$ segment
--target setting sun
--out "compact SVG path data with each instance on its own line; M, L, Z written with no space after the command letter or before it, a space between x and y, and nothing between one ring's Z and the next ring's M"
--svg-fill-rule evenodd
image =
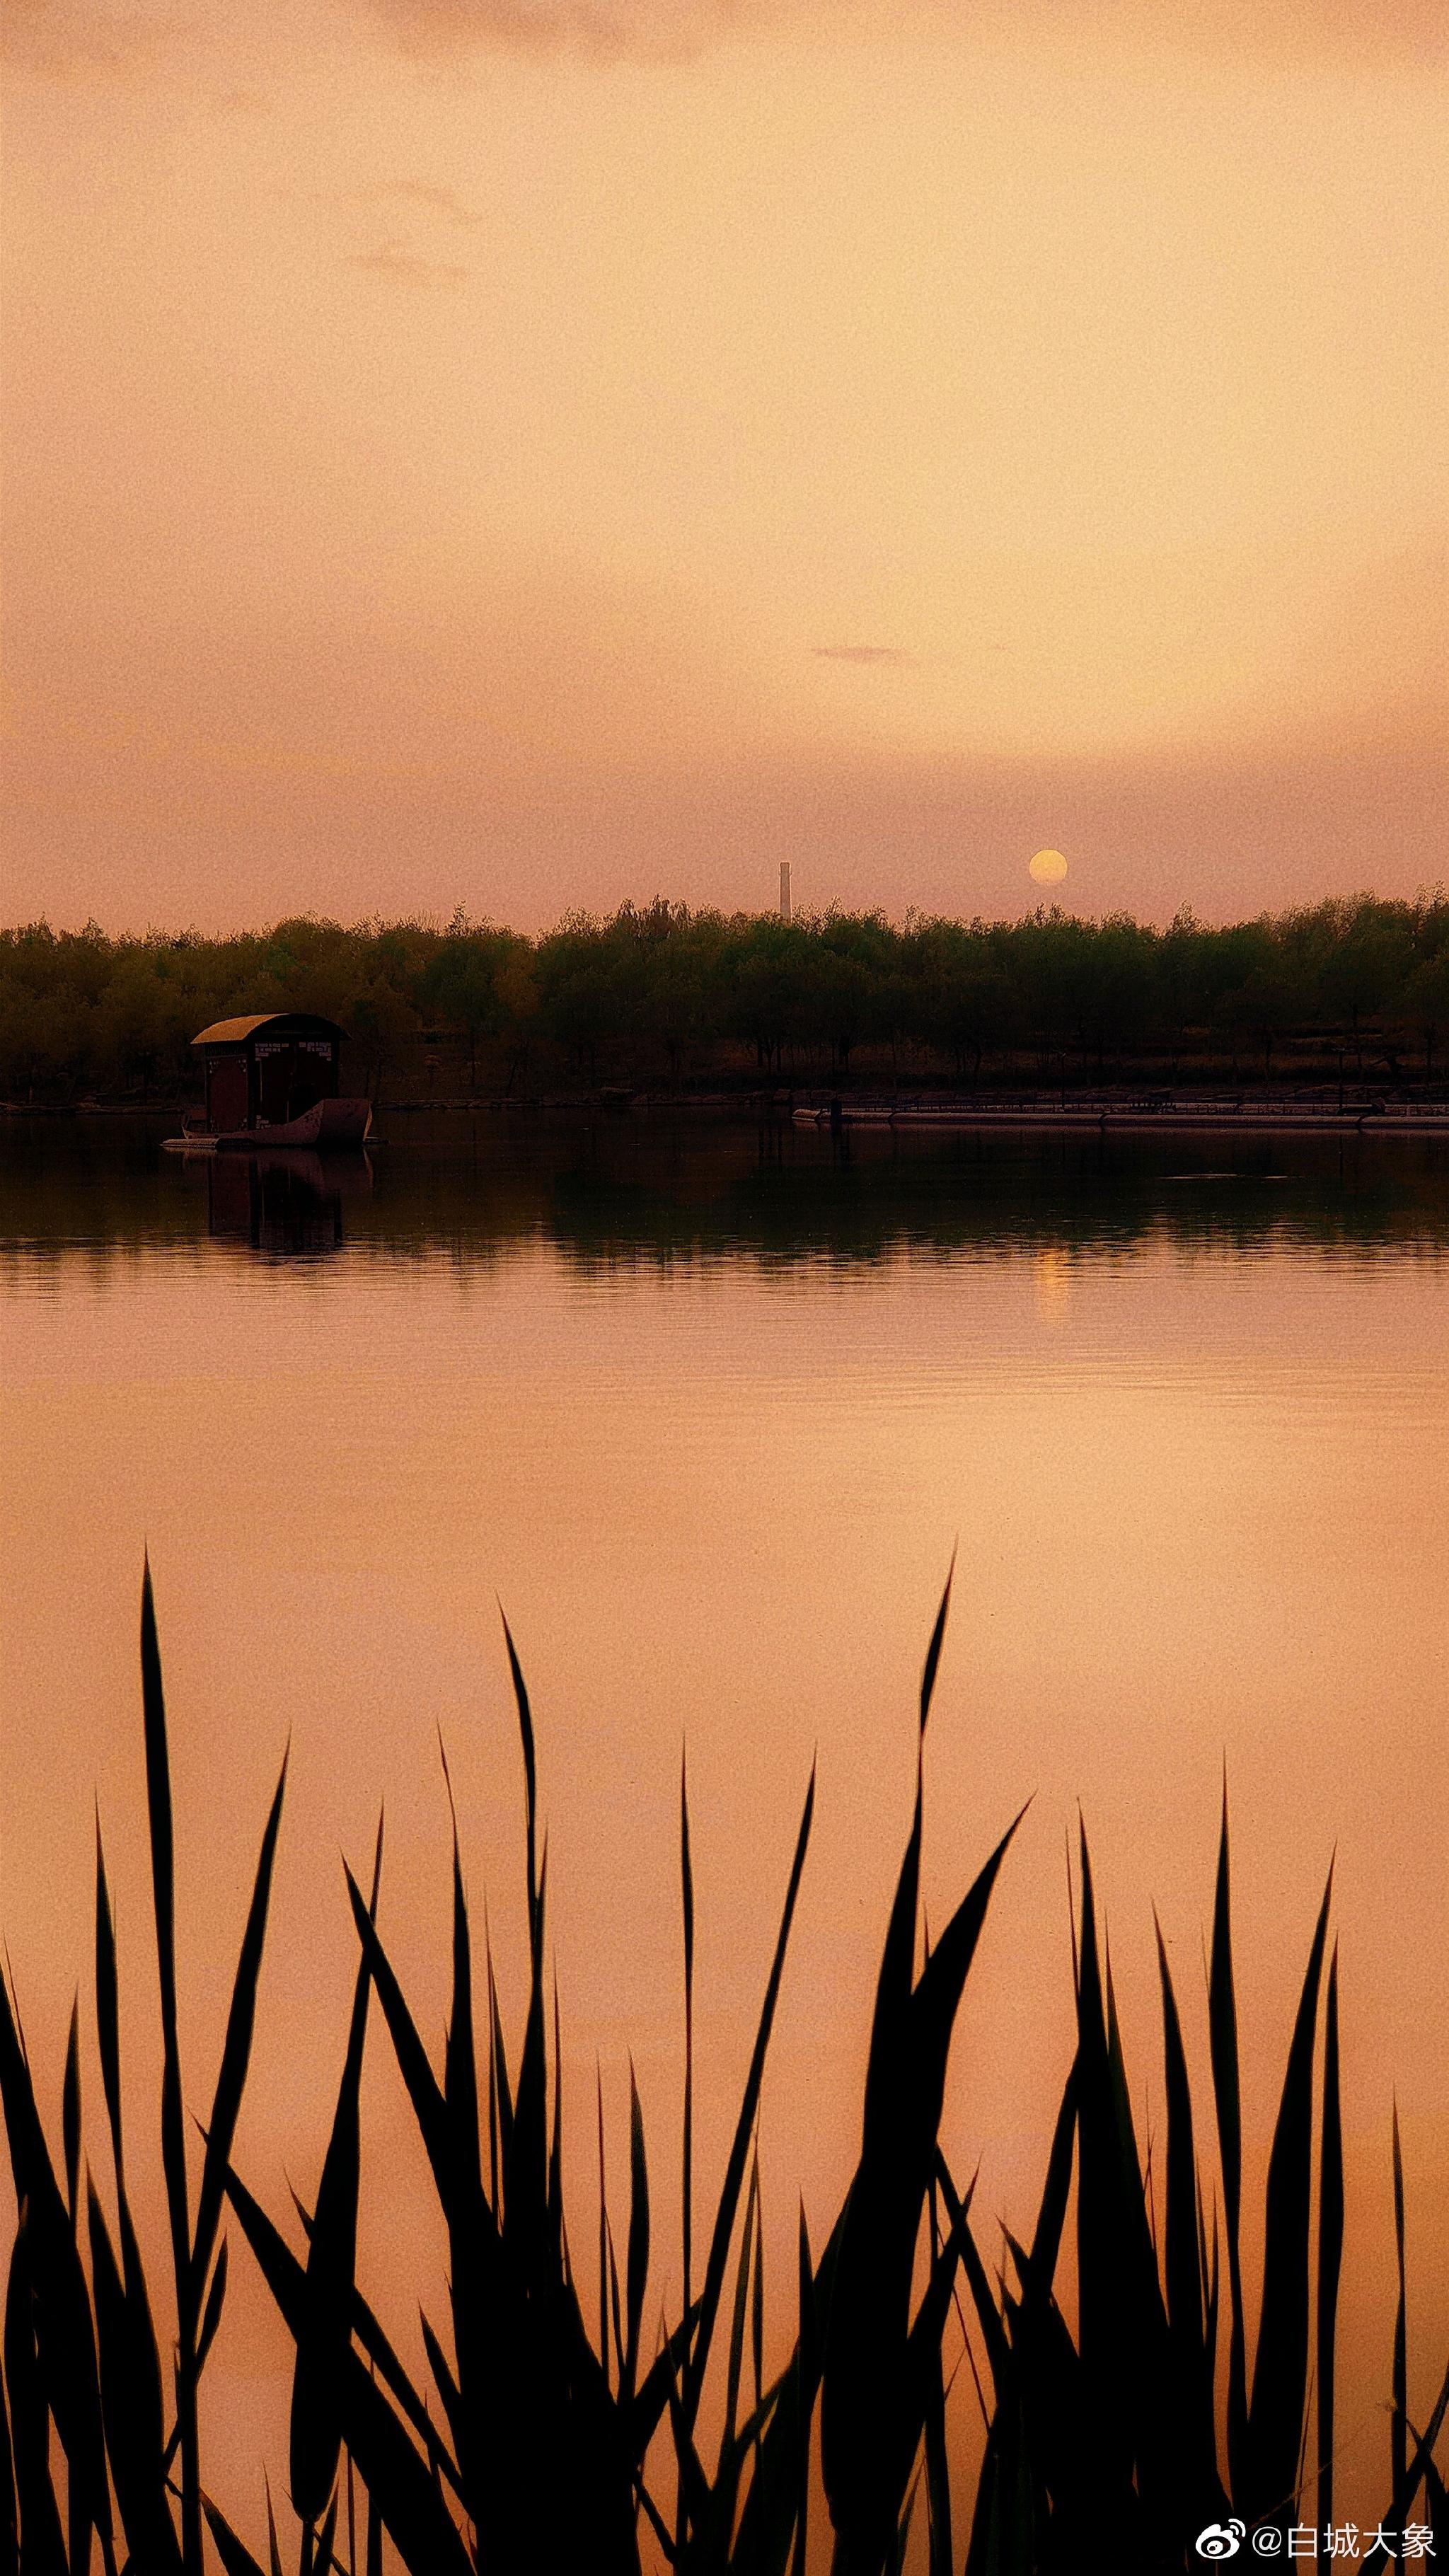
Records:
M1035 883L1042 886L1058 886L1066 879L1069 864L1062 852L1052 849L1042 849L1030 859L1028 873Z

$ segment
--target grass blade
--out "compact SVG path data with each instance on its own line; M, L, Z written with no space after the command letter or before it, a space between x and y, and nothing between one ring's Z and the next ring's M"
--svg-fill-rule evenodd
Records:
M952 2530L952 2500L945 2414L947 2390L939 2342L935 2350L933 2380L925 2421L925 2468L929 2543L928 2576L955 2576Z
M1317 2517L1320 2528L1328 2529L1333 2523L1336 2349L1336 2321L1344 2232L1344 2182L1340 2087L1337 1947L1330 1961L1326 2011L1321 2124L1316 2366L1318 2462Z
M919 1732L924 1736L928 1722L937 1676L949 1611L957 1551L953 1548L950 1565L930 1638L922 1675L919 1704Z
M558 1979L555 1968L552 1991L553 2063L554 2071L552 2124L548 2171L547 2206L550 2252L555 2263L566 2262L563 2200L562 2144L563 2126L563 2066Z
M401 2558L415 2576L472 2576L471 2562L455 2527L440 2500L431 2474L359 2358L348 2348L338 2371L339 2408L346 2442ZM306 2276L302 2267L235 2173L228 2171L227 2194L284 2319L295 2339L303 2320Z
M461 2391L438 2337L425 2313L420 2313L420 2323L426 2355L447 2416L455 2447L461 2445L460 2423L462 2412ZM439 2446L430 2445L430 2459L442 2474L442 2463L438 2455ZM453 2482L457 2492L456 2478Z
M826 2338L822 2386L821 2463L831 2513L841 2540L869 2566L884 2548L887 2522L893 2528L911 2459L900 2455L905 2438L918 2439L918 2390L907 2387L904 2365L917 2241L936 2154L948 2057L955 2019L999 1870L1021 1817L1009 1828L956 1909L912 1988L923 1807L919 1761L915 1807L885 1940L868 2056L860 2159L843 2214L841 2245Z
M204 2515L224 2571L224 2576L265 2576L265 2572L240 2539L210 2498L203 2494L202 2503Z
M751 2345L754 2410L758 2420L763 2395L764 2290L763 2221L757 2147L754 2163L754 2191L756 2206L756 2222L751 2307Z
M228 2276L228 2260L227 2243L223 2238L207 2296L198 2343L197 2358L198 2376L203 2369L221 2322Z
M638 2364L640 2328L648 2274L650 2247L650 2217L648 2176L643 2123L632 2059L630 2066L630 2143L631 2199L626 2262L626 2340L620 2389L621 2401L626 2405L634 2392Z
M427 2407L408 2376L392 2344L362 2293L354 2287L352 2302L352 2331L375 2375L391 2393L404 2416L424 2446L431 2466L447 2481L461 2501L463 2492L459 2472L430 2419ZM297 2215L310 2242L313 2217L293 2194ZM431 2353L431 2328L423 2318L425 2348Z
M74 2003L70 2022L63 2085L63 2145L66 2180L66 2200L73 2232L77 2230L79 2213L78 2192L82 2115L79 2058L79 2021L78 1999Z
M1203 2340L1203 2284L1200 2270L1197 2215L1196 2169L1191 2094L1178 2011L1164 1942L1159 1924L1156 1937L1162 2003L1167 2130L1167 2160L1164 2264L1168 2313L1173 2339L1185 2355L1200 2357Z
M1209 1978L1210 2051L1223 2190L1223 2209L1229 2296L1229 2342L1227 2408L1227 2435L1230 2481L1235 2500L1245 2495L1249 2475L1245 2329L1240 2248L1241 2169L1241 2112L1238 2039L1231 1931L1230 1854L1226 1785L1224 1781Z
M734 2447L738 2417L738 2404L746 2329L753 2237L758 2208L758 2156L752 2162L741 2237L727 2357L724 2450Z
M445 2101L412 2016L356 1881L344 1864L347 1889L368 1972L375 1987L412 2106L445 2208L452 2208L457 2202L457 2173L452 2126Z
M126 2292L98 2197L92 2187L88 2195L88 2222L98 2335L104 2427L117 2499L133 2565L151 2570L180 2569L181 2559L166 2495L160 2369L149 2312L139 2313Z
M248 2070L273 1873L289 1765L289 1752L284 1758L260 1845L252 1895L235 1973L220 2065L206 2141L191 2264L192 2299L196 2309L200 2307L213 2254L222 2205L225 2173L229 2162Z
M800 2203L797 2263L797 2290L799 2325L797 2352L800 2386L797 2431L797 2464L795 2497L796 2535L790 2576L804 2576L808 2550L811 2432L812 2412L819 2379L820 2338L816 2330L815 2277L804 2201Z
M609 2377L608 2240L609 2234L605 2150L605 2134L601 2067L596 2057L597 2158L598 2164L598 2240L599 2356L607 2386Z
M508 1620L499 1605L520 1731L525 1771L526 1867L530 1932L532 1936L539 1905L539 1877L537 1859L537 1780L535 1740L529 1698Z
M196 2300L192 2276L192 2250L176 1996L174 1834L165 1701L149 1557L143 1568L140 1646L147 1800L163 2049L161 2108L161 2146L171 2237L178 2317L177 2397L182 2503L182 2552L186 2576L204 2576L195 2373Z
M490 2131L491 2184L490 2201L501 2221L506 2177L513 2151L514 2111L503 2028L490 1946L487 1965L489 1996Z
M1316 1925L1294 2028L1269 2165L1266 2200L1262 2306L1249 2417L1252 2486L1243 2502L1254 2519L1287 2513L1294 2501L1305 2404L1309 2345L1309 2249L1312 2125L1312 2079L1318 1996L1332 1888L1331 1869Z
M680 1856L683 1944L685 2047L682 2152L682 2223L683 2307L687 2314L692 2303L693 2142L693 2003L695 1935L695 1908L686 1766L682 1758L680 1801Z
M757 2112L765 2064L797 1899L810 1839L816 1790L816 1772L812 1764L782 1915L753 2050L711 2238L702 2293L697 2337L685 2368L682 2401L683 2421L692 2430L697 2412L712 2341L741 2187Z
M1168 2401L1176 2474L1190 2503L1189 2518L1213 2519L1222 2503L1216 2451L1214 2368L1207 2335L1206 2298L1191 2091L1177 2005L1164 1942L1158 1926L1157 1946L1162 2006L1167 2129L1164 2270L1170 2351L1171 2389Z
M120 2083L117 1965L113 1920L98 1817L96 1829L96 1983L98 2048L112 2142L113 2162L118 2192L124 2192L124 2159Z
M4 2323L4 2363L11 2410L11 2428L25 2576L68 2576L68 2565L50 2470L48 2413L39 2364L34 2321L33 2283L28 2240L28 2204L22 2204L7 2286Z
M1161 2410L1168 2357L1168 2334L1129 2112L1110 1984L1104 1989L1091 1864L1084 1829L1080 1836L1081 1911L1078 2002L1078 2266L1085 2466L1096 2487L1095 2513L1139 2551L1156 2544L1141 2525L1164 2514Z
M19 2576L19 2524L10 2420L3 2385L0 2378L0 2576Z
M1390 2538L1403 2525L1425 2476L1449 2410L1449 2369L1446 2370L1434 2407L1409 2461L1404 2480L1379 2520L1379 2528ZM1361 2576L1379 2576L1394 2552L1377 2541L1362 2561Z
M1392 2159L1394 2219L1398 2294L1393 2338L1392 2373L1391 2460L1393 2487L1396 2497L1404 2492L1407 2478L1408 2452L1405 2227L1403 2171L1397 2104L1395 2100L1392 2117Z
M453 2129L454 2151L458 2167L482 2191L481 2132L473 2006L471 1932L462 1875L456 1809L445 1755L443 1764L451 1817L453 1916L452 1943L452 1997L445 2052L444 2097Z
M307 2526L320 2519L335 2485L342 2439L341 2380L350 2350L360 2171L360 2094L371 1980L365 1953L358 1966L346 2054L332 2130L319 2186L305 2275L300 2326L297 2331L290 2433L290 2480L294 2508ZM382 1826L379 1822L368 1920L375 1924L382 1862Z
M18 2200L24 2213L17 2253L26 2287L28 2330L33 2333L44 2400L53 2414L82 2508L99 2534L108 2576L114 2568L110 2499L106 2473L97 2356L88 2294L71 2221L50 2161L9 1991L0 1977L0 2094Z
M1068 2208L1077 2119L1078 2069L1074 2058L1059 2107L1030 2255L1025 2289L1032 2300L1044 2306L1050 2299Z

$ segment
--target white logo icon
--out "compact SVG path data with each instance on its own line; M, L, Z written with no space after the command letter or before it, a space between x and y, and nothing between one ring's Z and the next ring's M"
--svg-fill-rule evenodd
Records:
M1199 2534L1195 2545L1199 2556L1208 2560L1224 2560L1237 2555L1246 2532L1245 2522L1234 2518L1226 2524L1210 2524Z

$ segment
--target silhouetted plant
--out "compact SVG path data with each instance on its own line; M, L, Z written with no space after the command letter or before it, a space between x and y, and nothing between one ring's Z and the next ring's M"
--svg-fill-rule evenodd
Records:
M292 2246L234 2168L232 2149L249 2059L287 1766L267 1816L202 2148L189 2158L176 2016L173 1834L165 1710L149 1570L142 1598L142 1697L163 2062L158 2118L171 2245L161 2321L128 2200L114 1917L97 1839L95 2003L115 2223L85 2159L78 2017L66 2051L60 2171L51 2158L11 1991L0 1982L0 2091L17 2199L0 2365L0 2576L77 2576L90 2565L201 2576L207 2533L225 2576L265 2576L205 2488L196 2394L224 2314L228 2203L296 2345L286 2490L299 2525L298 2576L380 2576L385 2537L412 2576L519 2570L637 2576L646 2559L701 2576L805 2576L818 2460L834 2576L895 2576L920 2505L929 2576L1058 2576L1087 2567L1184 2569L1209 2524L1273 2533L1284 2556L1291 2526L1333 2521L1337 2299L1344 2224L1337 1969L1325 1889L1302 1982L1266 2179L1253 2366L1242 2258L1242 2130L1225 1799L1207 1987L1216 2156L1204 2167L1176 1996L1159 1934L1166 2125L1162 2153L1144 2166L1084 1835L1074 1936L1076 2035L1030 2244L1007 2232L994 2279L939 2134L951 2035L999 1873L1021 1820L1009 1825L933 1944L920 1927L924 1741L948 1614L948 1581L922 1674L914 1809L885 1936L867 2060L859 2159L843 2206L817 2259L800 2216L795 2332L783 2369L766 2377L759 2100L815 1810L809 1781L748 2071L709 2229L695 2234L693 1983L695 1901L687 1792L681 1784L681 1893L685 1924L684 2287L679 2315L646 2349L653 2200L643 2117L631 2078L628 2213L618 2260L600 2129L597 2287L583 2288L565 2220L558 1997L551 1989L532 1710L511 1635L504 1631L523 1754L528 1993L517 2047L508 2046L490 1956L480 2012L457 1820L452 1835L452 1997L441 2070L430 2060L380 1934L381 1830L368 1894L347 1874L359 1956L334 2117L316 2198ZM446 2328L424 2314L425 2387L404 2366L357 2279L361 2078L373 1998L407 2091L449 2237ZM1434 2531L1447 2519L1435 2452L1449 2405L1449 2374L1423 2427L1408 2417L1403 2175L1396 2119L1393 2164L1399 2295L1392 2357L1388 2529L1401 2529L1422 2490ZM979 2469L963 2470L946 2416L964 2305L974 2316L986 2434ZM1075 2185L1074 2297L1059 2287ZM283 2566L269 2490L267 2576Z

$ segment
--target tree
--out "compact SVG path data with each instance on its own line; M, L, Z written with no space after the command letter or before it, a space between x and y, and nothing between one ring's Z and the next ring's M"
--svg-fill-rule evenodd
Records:
M1271 1080L1274 1048L1279 1039L1305 1016L1305 981L1299 961L1274 934L1273 924L1267 920L1253 927L1259 932L1246 974L1234 997L1235 1024L1256 1039L1263 1049L1265 1080Z
M1405 995L1405 1015L1420 1039L1424 1053L1426 1080L1433 1082L1436 1044L1441 1031L1449 1022L1449 941L1424 959L1409 977Z
M419 997L426 1017L439 1019L462 1035L468 1048L470 1092L477 1088L477 1047L480 1039L498 1033L504 1017L497 979L502 944L499 934L457 925L457 921L424 966L419 982Z
M540 1011L538 989L526 943L515 941L507 963L499 970L496 979L502 1029L510 1050L508 1085L509 1090L527 1067L532 1037Z
M784 923L776 916L735 916L728 965L727 1027L753 1045L760 1071L781 1070L784 1050L800 1039L810 992L810 930L805 922Z
M375 974L363 988L352 995L346 1007L346 1025L363 1064L369 1099L378 1101L386 1068L407 1038L417 1032L416 1012L385 976Z

